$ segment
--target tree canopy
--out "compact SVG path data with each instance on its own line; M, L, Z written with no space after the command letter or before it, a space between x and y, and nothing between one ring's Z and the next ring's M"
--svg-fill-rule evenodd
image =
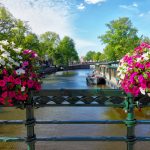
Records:
M36 35L36 34L32 32L27 22L25 22L19 19L14 18L13 16L4 6L0 5L0 40L7 40L10 42L14 41L13 42L19 47L26 49L30 49L35 50L44 60L48 55L48 59L55 65L65 65L72 61L78 60L78 54L75 48L74 40L69 37L65 37L61 40L58 34L54 32L50 31L48 31L40 35Z
M132 51L137 45L139 45L141 39L138 37L137 32L138 30L134 27L133 26L130 20L127 17L123 17L116 20L114 20L107 24L106 25L108 29L104 35L100 36L99 35L99 39L107 46L104 49L104 53L107 57L107 60L117 60L121 58L128 52Z
M71 37L65 36L60 42L58 47L58 51L60 52L62 56L60 57L62 57L61 60L63 57L63 61L65 65L67 65L71 62L76 61L78 61L79 58L78 57L77 50L76 52L75 45L73 39L69 38Z
M99 52L92 51L88 51L85 56L84 59L86 61L93 61L97 62L100 61L101 53Z

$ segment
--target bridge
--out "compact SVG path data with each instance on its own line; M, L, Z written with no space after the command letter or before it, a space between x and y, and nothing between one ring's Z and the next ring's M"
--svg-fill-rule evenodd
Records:
M149 97L139 98L137 103L131 95L123 93L123 91L115 89L58 89L51 90L42 90L39 92L31 91L30 95L30 99L25 103L16 103L14 107L26 110L26 120L0 120L0 125L19 125L24 124L26 128L26 137L14 137L0 136L0 142L26 142L28 150L36 150L35 142L54 141L93 141L114 142L120 141L126 143L127 150L134 150L134 146L136 142L145 141L150 141L150 136L136 136L135 129L136 125L141 124L150 124L150 120L137 120L134 113L134 109L144 107L150 107ZM34 110L40 107L55 107L110 107L121 108L126 111L126 120L36 120L34 114ZM80 136L82 137L74 136L52 136L46 137L36 136L35 129L35 125L39 124L70 124L124 124L127 130L126 135L118 136ZM3 107L9 107L7 106L0 106ZM51 147L48 148L51 150Z

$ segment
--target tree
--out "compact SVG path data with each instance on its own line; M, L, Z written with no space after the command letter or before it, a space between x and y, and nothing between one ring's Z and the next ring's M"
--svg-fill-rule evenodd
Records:
M98 52L94 54L93 58L95 62L101 61L100 60L100 58L101 54L102 53Z
M88 61L94 61L94 56L96 52L94 51L89 51L86 53L85 60Z
M150 38L146 36L144 36L141 38L141 42L145 42L149 44L150 44Z
M15 19L9 11L4 7L0 5L0 40L5 40L10 38L11 33L11 29L14 27L15 23Z
M29 34L25 36L25 38L23 42L23 48L26 49L31 49L37 51L40 55L40 45L39 40L36 34L32 33L29 33Z
M27 34L29 30L29 26L24 22L19 19L17 20L16 21L14 26L15 27L11 29L11 41L12 41L18 46L24 47L23 46L23 42L24 44L25 37Z
M45 32L45 33L40 35L40 46L42 51L41 55L42 53L43 56L48 55L50 59L54 62L55 60L56 52L57 54L56 50L59 44L60 40L60 38L58 34L57 33L48 31L49 32Z
M65 65L69 65L69 63L74 61L78 61L79 58L78 57L77 50L76 52L75 45L73 39L69 38L71 37L65 36L60 42L58 47L58 51L61 53L62 56L60 57L63 58L63 64Z
M140 39L137 35L137 31L139 31L134 27L129 19L129 18L124 17L122 18L117 19L119 20L114 20L107 24L105 25L109 28L108 29L105 34L99 37L99 38L106 46L104 50L104 54L107 56L108 60L117 60L121 58L128 52L132 51L140 43Z

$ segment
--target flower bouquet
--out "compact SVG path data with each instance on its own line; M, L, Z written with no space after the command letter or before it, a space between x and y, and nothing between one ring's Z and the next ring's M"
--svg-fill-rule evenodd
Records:
M23 50L20 48L16 48L14 43L9 43L6 41L0 41L0 104L3 105L8 105L12 106L12 105L20 103L24 103L28 100L29 96L29 94L28 96L30 90L40 90L41 87L40 80L39 76L37 72L37 63L38 57L37 53L31 50Z
M126 54L120 61L120 62L119 66L117 70L118 72L119 82L121 87L126 93L130 93L134 96L136 97L142 94L150 96L150 45L146 43L142 43L142 44L135 48L135 50L131 53Z

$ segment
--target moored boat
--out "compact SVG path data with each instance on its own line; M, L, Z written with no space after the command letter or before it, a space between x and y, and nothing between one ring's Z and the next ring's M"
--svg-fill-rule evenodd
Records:
M97 85L100 84L106 84L106 82L105 78L98 75L95 75L94 73L90 75L90 74L87 75L86 80L87 84Z

